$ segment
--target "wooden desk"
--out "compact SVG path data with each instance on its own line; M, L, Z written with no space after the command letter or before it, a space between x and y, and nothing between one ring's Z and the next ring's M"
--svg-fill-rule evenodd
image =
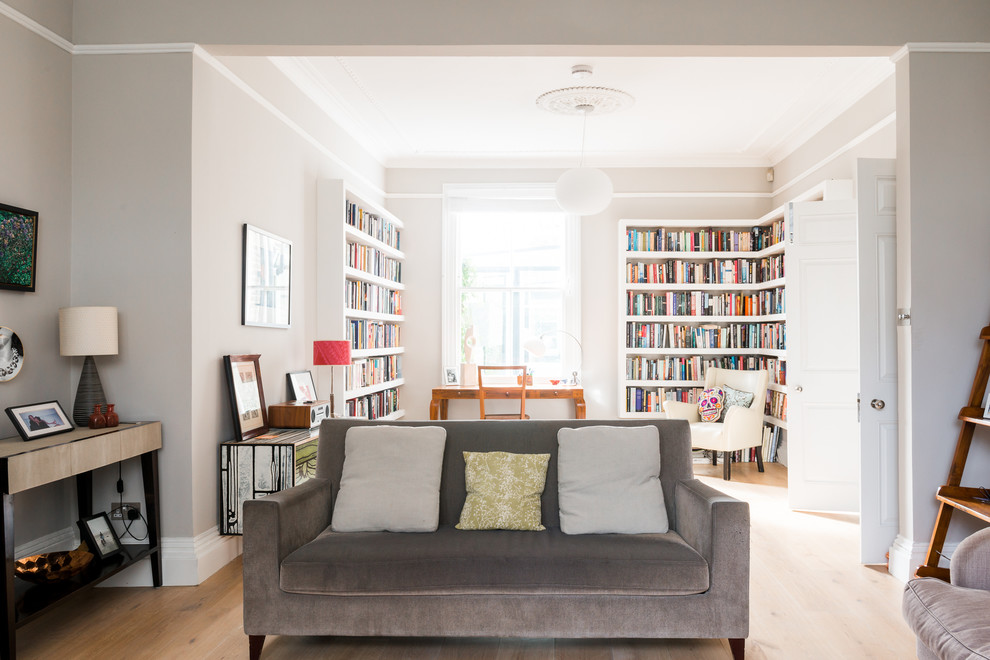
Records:
M585 419L586 411L583 388L574 386L541 384L526 387L526 399L571 399L574 403L576 419ZM448 401L453 400L477 400L479 396L478 386L467 387L456 385L433 388L429 412L431 420L447 420L448 408ZM495 394L486 396L486 401L500 397L508 399L519 398L519 388L507 388ZM486 392L494 388L487 387Z
M27 442L18 437L0 439L0 490L2 494L0 513L0 542L3 546L5 560L1 578L3 622L0 626L0 659L9 660L16 658L16 629L45 612L62 600L84 591L145 557L150 557L154 587L162 586L158 468L157 451L162 447L161 422L140 422L120 425L109 429L81 429ZM31 488L75 476L79 519L92 515L92 470L137 456L141 458L148 536L146 543L122 545L124 555L101 564L94 563L80 574L55 586L33 586L14 576L14 495Z

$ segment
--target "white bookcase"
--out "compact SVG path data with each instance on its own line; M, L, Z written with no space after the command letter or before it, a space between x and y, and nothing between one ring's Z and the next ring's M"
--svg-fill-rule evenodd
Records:
M402 221L383 208L360 197L341 180L318 181L317 202L317 339L348 339L352 345L351 366L346 368L342 383L337 381L337 414L383 420L400 418L405 415L401 405L403 347L401 341L403 286L402 273L405 256L401 249Z
M619 284L618 416L625 418L663 418L662 401L667 398L693 401L704 382L704 369L711 364L733 368L767 368L771 375L770 396L778 410L786 411L786 282L784 274L785 221L783 207L757 220L679 220L625 219L618 224ZM786 421L776 416L766 415L768 424L786 428Z

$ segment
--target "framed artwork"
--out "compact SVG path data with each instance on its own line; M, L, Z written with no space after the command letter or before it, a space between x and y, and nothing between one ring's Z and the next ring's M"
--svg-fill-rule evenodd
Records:
M459 376L458 369L454 367L445 367L444 372L443 379L444 385L455 385L459 384Z
M268 432L268 420L259 363L260 355L253 355L228 355L223 357L225 376L227 381L229 397L236 440L246 440Z
M313 402L318 399L312 373L308 371L287 372L287 381L290 400L305 402Z
M82 540L84 540L90 550L100 561L122 553L122 549L120 541L108 518L106 513L100 513L83 519L77 522L80 529Z
M8 328L0 326L0 382L11 380L17 375L23 365L24 357L24 351L22 343L20 339L14 331Z
M242 325L282 328L290 328L291 260L292 242L245 223L243 229Z
M37 263L38 213L0 203L0 243L4 248L0 253L0 289L6 289L27 292L35 292Z
M6 408L6 412L24 441L34 440L70 431L75 429L69 417L57 401L48 401L27 405L10 407Z

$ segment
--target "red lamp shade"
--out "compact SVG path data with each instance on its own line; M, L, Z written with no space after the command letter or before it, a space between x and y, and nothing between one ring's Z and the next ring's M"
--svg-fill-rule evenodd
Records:
M350 365L351 361L351 347L349 341L333 340L335 341L314 341L313 348L313 364L318 366L321 365L330 365L334 366L345 365Z

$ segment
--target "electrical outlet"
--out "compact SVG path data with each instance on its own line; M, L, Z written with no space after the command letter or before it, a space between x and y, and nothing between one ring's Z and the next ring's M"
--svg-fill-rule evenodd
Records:
M127 520L126 511L129 510L140 512L140 503L136 502L124 502L120 505L114 502L110 506L110 520Z

